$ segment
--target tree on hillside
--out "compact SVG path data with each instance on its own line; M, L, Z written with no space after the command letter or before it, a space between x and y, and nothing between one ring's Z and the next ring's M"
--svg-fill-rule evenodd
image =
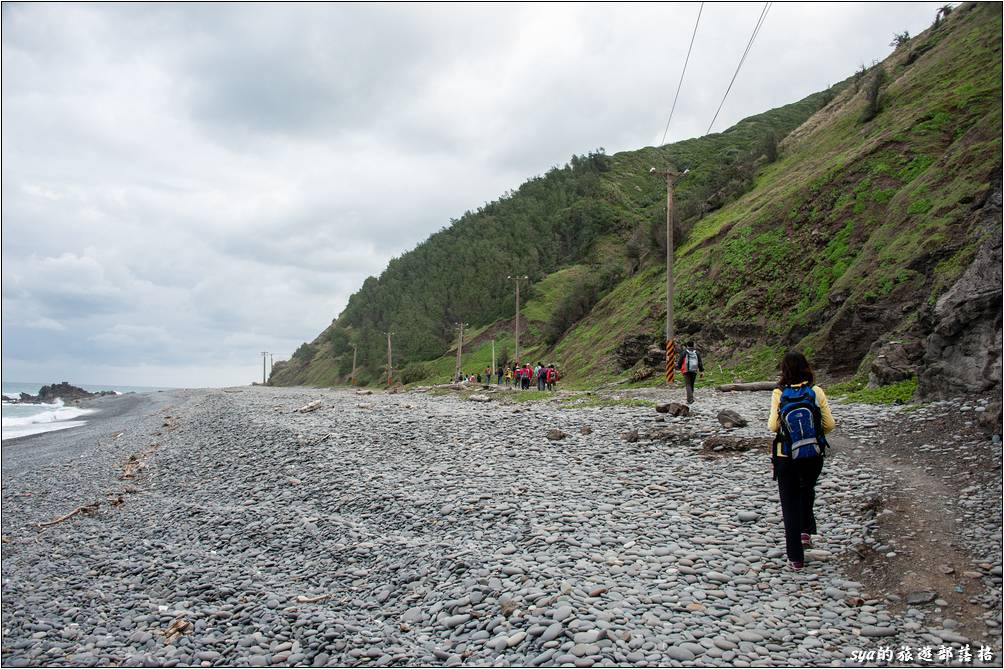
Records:
M953 9L952 4L945 4L938 9L936 13L936 17L934 23L934 27L938 27L943 19L947 18L951 13Z
M910 35L908 31L902 31L904 32L895 34L893 40L889 45L898 48L908 43L911 39Z
M768 163L772 163L776 161L778 156L778 143L776 135L772 130L769 130L765 136L763 144L763 153Z

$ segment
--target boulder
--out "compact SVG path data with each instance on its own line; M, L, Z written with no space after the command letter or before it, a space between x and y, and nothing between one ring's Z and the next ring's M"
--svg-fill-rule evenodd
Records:
M474 402L490 402L491 398L486 395L476 394L472 394L468 399Z
M734 411L729 409L724 409L719 412L717 417L719 421L724 427L729 428L744 427L748 425L748 421Z
M702 450L713 452L743 452L751 450L762 450L768 453L772 443L772 438L762 437L742 437L720 436L712 436L705 440L702 445Z
M657 346L651 346L646 351L644 359L645 363L649 366L658 369L664 369L665 365L665 350Z
M998 400L987 405L986 410L978 415L978 421L981 427L990 434L994 434L1000 436L1002 433L1002 402Z
M887 385L908 379L917 374L919 365L923 358L924 346L919 339L907 339L900 341L889 341L879 348L874 358L869 371L869 385L873 387Z
M659 413L667 413L677 417L684 417L690 415L690 408L686 405L674 402L669 402L671 403L661 404L656 406L656 411Z
M558 429L552 429L548 431L546 436L548 440L554 441L558 441L563 439L567 437L567 434L562 431Z
M639 441L640 437L637 430L630 430L632 431L625 432L621 434L621 437L625 442L632 443Z
M588 435L592 433L593 431L591 427L589 426L584 426L580 428L580 434L584 435Z
M637 382L642 381L652 377L655 374L656 370L647 366L642 366L631 374L631 382Z
M911 605L924 604L932 602L937 598L937 593L932 591L915 591L907 594L906 599L906 603Z
M620 367L625 370L631 368L640 360L646 356L647 352L653 341L651 336L643 334L634 334L625 338L617 348L614 353Z

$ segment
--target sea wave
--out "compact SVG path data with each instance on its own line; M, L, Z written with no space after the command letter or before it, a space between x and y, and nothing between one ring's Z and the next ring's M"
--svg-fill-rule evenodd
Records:
M20 405L13 405L19 407L31 407L34 411L26 415L4 415L0 421L3 428L48 424L75 419L95 412L95 410L76 407L66 407L60 399L56 403L50 404Z

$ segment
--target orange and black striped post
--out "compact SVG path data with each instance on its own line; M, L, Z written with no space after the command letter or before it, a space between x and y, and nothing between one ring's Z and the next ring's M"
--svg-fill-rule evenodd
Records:
M658 172L653 166L649 173L665 177L667 189L666 240L666 282L667 286L666 307L666 370L665 377L668 384L674 383L675 371L675 358L673 304L674 285L673 280L673 257L674 253L673 232L673 187L675 178L685 175L689 170L685 170L682 174L671 168Z

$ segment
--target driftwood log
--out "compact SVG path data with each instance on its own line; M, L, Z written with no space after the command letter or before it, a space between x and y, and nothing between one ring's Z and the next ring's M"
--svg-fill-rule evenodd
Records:
M741 383L725 384L717 386L717 390L721 392L750 391L761 391L772 390L778 387L776 382L752 382L750 383Z

